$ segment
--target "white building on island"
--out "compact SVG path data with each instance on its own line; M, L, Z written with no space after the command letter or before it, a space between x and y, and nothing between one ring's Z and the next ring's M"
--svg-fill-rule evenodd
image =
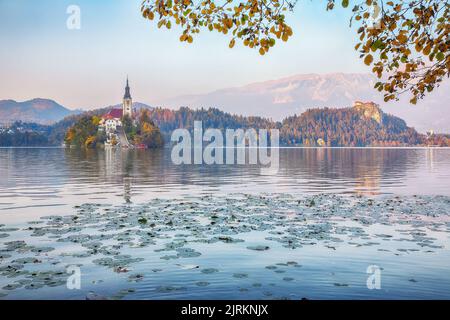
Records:
M133 115L132 110L132 100L130 92L129 82L127 77L124 97L123 98L122 108L113 108L107 113L103 115L99 123L99 130L104 130L107 135L109 140L115 135L117 130L122 126L122 118L125 116L129 116L131 119Z

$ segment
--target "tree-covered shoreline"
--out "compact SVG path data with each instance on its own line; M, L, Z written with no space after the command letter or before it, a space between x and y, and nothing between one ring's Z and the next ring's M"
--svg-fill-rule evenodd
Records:
M402 119L382 112L382 119L381 123L369 118L365 118L363 114L354 108L322 108L310 109L299 115L293 115L281 121L274 121L270 119L254 116L248 117L227 113L215 108L203 109L192 109L184 107L177 110L158 108L141 110L134 121L124 120L124 130L130 143L136 145L144 145L149 148L161 147L161 141L170 141L171 132L178 128L186 128L192 132L194 121L202 121L204 128L231 129L245 128L266 129L280 129L280 145L291 146L369 147L374 146L390 147L403 146L431 146L450 147L450 134L435 134L427 135L417 132L414 128L408 127ZM97 132L97 126L100 116L109 110L105 108L86 112L82 114L69 116L55 124L50 126L21 123L17 123L7 129L0 130L0 146L6 147L15 146L60 146L65 143L79 147L101 147L105 141L105 137Z

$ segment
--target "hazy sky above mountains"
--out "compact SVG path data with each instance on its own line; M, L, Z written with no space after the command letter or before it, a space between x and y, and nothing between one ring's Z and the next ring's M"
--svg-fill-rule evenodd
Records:
M294 35L288 43L279 43L269 55L262 57L256 52L238 45L232 50L228 48L228 38L216 33L202 32L191 46L178 41L180 30L158 30L155 24L143 19L140 13L141 0L73 0L69 1L39 0L0 0L0 37L2 44L0 55L0 99L24 100L37 97L51 98L70 108L94 108L121 102L125 78L129 74L134 100L152 104L173 96L202 93L228 87L240 86L249 83L275 79L302 73L369 72L353 49L356 42L355 30L349 28L350 10L338 9L328 13L325 9L326 1L300 0L293 15L289 18L293 25ZM81 30L68 30L66 26L67 15L66 10L70 4L77 4L81 10Z

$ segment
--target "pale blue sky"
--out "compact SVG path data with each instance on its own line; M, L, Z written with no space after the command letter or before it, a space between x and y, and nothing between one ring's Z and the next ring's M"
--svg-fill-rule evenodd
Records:
M289 17L295 35L286 43L279 43L268 55L261 57L257 52L239 45L232 49L228 48L229 37L206 31L200 34L191 45L179 42L179 29L157 29L156 24L142 18L140 12L141 0L60 0L0 0L0 38L2 50L0 50L0 99L14 99L19 101L36 97L51 98L70 108L95 108L121 102L125 77L129 75L134 100L153 105L169 97L185 94L203 93L218 89L279 78L301 73L369 72L361 62L353 48L356 41L355 30L349 28L350 9L339 9L329 12L325 10L326 0L299 0L295 14ZM66 29L67 7L76 3L81 9L81 30L70 30Z

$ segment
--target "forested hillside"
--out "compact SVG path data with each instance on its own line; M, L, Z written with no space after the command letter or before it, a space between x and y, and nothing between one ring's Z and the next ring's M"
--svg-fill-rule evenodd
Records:
M203 121L203 128L215 128L219 129L234 128L275 128L280 124L261 117L248 117L228 114L215 108L203 109L192 109L185 107L183 107L177 110L173 110L160 108L155 108L149 111L149 115L150 117L164 134L169 134L174 130L178 128L185 128L191 130L193 129L194 121Z
M390 146L417 145L422 143L424 137L418 133L415 129L408 127L402 119L389 115L381 113L379 122L372 118L364 116L361 112L354 108L350 108L332 109L327 108L323 109L311 109L300 115L287 118L282 123L280 135L287 145L297 145L314 146L318 145L331 146Z
M165 141L170 141L170 136L173 130L180 128L193 129L194 121L203 121L203 128L233 129L242 128L269 129L276 128L280 130L280 144L290 146L388 146L404 146L423 145L450 146L450 139L448 135L442 134L436 134L428 136L418 133L415 129L410 127L400 118L384 113L374 104L369 103L350 108L318 108L308 110L300 115L295 115L287 118L281 122L275 122L269 119L260 117L248 117L229 114L215 108L205 109L192 109L185 107L175 110L160 108L147 109L146 114L150 121L158 127ZM45 145L61 145L64 141L67 130L84 117L92 118L106 113L108 108L90 111L79 115L70 116L51 126L26 124L26 131L35 132L33 134L16 131L12 134L17 136L13 137L6 131L0 132L0 146ZM131 131L127 134L133 135L137 134ZM19 123L19 127L25 125Z

